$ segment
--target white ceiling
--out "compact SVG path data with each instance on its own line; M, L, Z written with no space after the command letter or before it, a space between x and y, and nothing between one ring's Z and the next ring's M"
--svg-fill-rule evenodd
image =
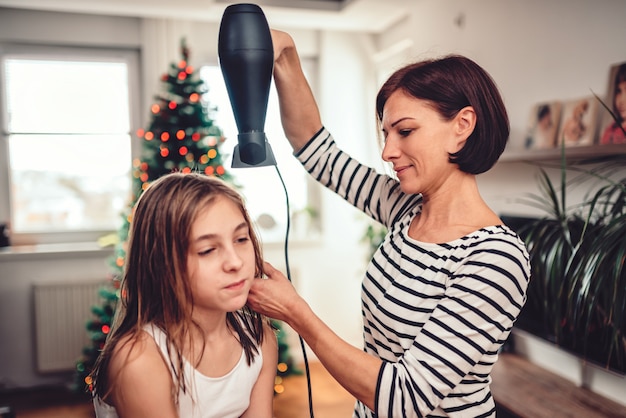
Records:
M407 15L409 6L416 0L259 0L254 3L261 5L271 26L289 28L322 29L373 32L378 33L386 29ZM221 0L0 0L0 7L6 7L39 10L156 18L172 18L219 22L227 5L241 2Z

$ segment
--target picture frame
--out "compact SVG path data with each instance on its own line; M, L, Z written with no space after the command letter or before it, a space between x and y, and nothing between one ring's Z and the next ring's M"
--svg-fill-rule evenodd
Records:
M524 149L550 149L556 147L556 137L561 116L562 103L557 101L546 102L538 103L532 107L527 127L527 133L524 142Z
M595 141L597 124L597 118L599 102L595 96L591 95L576 99L570 100L563 103L558 134L556 142L559 146L564 143L565 147L588 146L593 145Z
M607 89L604 104L615 114L623 120L626 119L626 111L622 102L621 106L621 114L615 101L616 95L619 91L623 98L626 96L626 61L612 65L610 68ZM619 128L610 112L602 106L600 110L601 114L598 133L598 142L600 145L611 144L626 143L626 134ZM626 98L622 100L626 101Z

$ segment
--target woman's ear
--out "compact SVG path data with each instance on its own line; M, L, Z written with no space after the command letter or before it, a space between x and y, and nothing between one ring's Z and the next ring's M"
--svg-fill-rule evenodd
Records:
M462 149L467 139L473 133L476 123L476 114L472 106L466 106L458 112L455 118L455 134L456 132L455 142L453 145L454 149L453 153Z

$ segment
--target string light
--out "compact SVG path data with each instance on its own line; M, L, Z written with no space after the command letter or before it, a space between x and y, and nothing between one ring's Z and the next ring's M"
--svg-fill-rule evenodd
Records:
M178 104L174 101L170 101L168 104L168 108L171 110L172 110L176 109L177 105Z
M211 149L207 152L207 156L211 159L215 158L217 155L217 151L215 149Z
M176 132L176 136L178 140L183 140L185 137L185 131L181 129Z
M207 166L205 169L205 174L209 175L210 176L214 174L215 170L213 166Z
M216 169L217 174L221 176L225 174L225 170L223 166L219 165Z
M170 139L170 135L169 132L162 132L160 137L162 142L166 142Z
M179 149L179 153L181 156L185 156L188 152L188 148L185 146L181 146Z
M151 112L155 114L159 113L160 109L160 106L157 104L153 104L151 107Z
M137 137L141 138L143 137L145 133L144 129L140 128L138 129L137 129L136 133Z
M199 141L200 137L201 137L199 132L194 132L191 137L194 142L195 142Z
M194 103L199 101L199 94L194 92L189 97L190 102Z
M166 158L169 154L169 149L165 147L162 147L160 150L160 155L164 158Z
M154 137L154 133L150 131L149 131L145 133L144 137L147 141L151 141Z

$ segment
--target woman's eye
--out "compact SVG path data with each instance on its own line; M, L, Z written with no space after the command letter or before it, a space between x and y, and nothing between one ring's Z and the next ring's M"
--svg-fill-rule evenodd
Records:
M403 130L399 130L399 132L400 136L405 137L409 136L411 134L412 130L413 129L401 129Z

